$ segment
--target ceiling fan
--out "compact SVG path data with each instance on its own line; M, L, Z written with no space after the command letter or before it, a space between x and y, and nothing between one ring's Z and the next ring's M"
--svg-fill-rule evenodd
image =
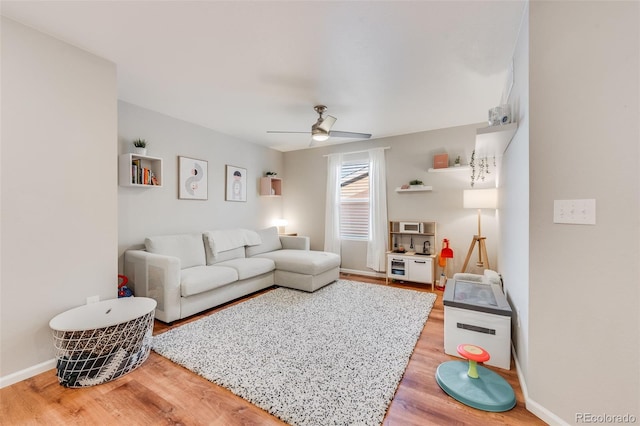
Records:
M332 127L337 120L335 117L328 115L324 118L323 115L327 108L325 105L317 105L313 108L319 115L318 121L311 126L311 132L283 131L267 131L267 133L303 133L312 135L310 146L314 146L314 142L322 142L327 140L331 137L335 137L356 138L367 139L371 137L371 134L365 133L348 132L335 130L331 130Z

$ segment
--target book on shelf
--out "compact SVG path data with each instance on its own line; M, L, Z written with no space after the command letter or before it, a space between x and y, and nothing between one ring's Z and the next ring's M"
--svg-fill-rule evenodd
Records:
M142 163L140 159L132 160L131 173L131 183L139 185L159 185L158 180L154 173L151 169L147 167L143 167Z
M142 165L140 159L134 159L136 160L132 160L132 183L135 184L140 184L141 182Z

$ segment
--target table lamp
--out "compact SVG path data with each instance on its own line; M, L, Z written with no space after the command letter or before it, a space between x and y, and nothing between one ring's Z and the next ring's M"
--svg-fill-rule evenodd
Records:
M278 228L278 233L281 234L285 234L285 228L288 223L289 222L285 219L279 219L275 221L275 226L279 227Z
M478 261L475 266L485 268L490 269L490 266L487 254L486 245L486 237L482 236L481 231L481 209L497 209L497 188L486 189L464 190L463 197L463 208L473 208L477 209L477 218L478 230L477 235L474 235L465 260L461 272L465 272L467 266L476 244L478 242Z

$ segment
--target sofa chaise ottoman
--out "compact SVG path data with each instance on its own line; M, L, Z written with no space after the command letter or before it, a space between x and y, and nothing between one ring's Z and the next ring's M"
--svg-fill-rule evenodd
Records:
M201 233L158 236L145 238L145 250L126 250L124 257L124 272L129 279L130 286L136 295L153 298L157 302L156 319L169 323L189 316L274 285L312 292L339 279L340 258L337 254L310 250L309 238L302 236L279 236L276 226L257 231L242 229L208 231Z

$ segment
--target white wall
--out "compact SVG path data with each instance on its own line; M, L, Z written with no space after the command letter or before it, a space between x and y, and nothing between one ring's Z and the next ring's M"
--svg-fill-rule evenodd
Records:
M640 419L640 320L639 316L640 248L640 142L640 66L640 2L539 2L530 3L529 119L530 141L530 228L529 329L527 381L530 397L568 423L579 423L575 414L587 412L596 414L623 415L629 413ZM553 201L559 199L578 199L592 198L597 200L597 222L595 226L553 224Z
M290 222L291 231L311 236L312 248L321 250L324 246L324 222L327 160L322 156L332 152L350 152L377 147L392 147L386 151L388 214L389 220L432 220L437 222L437 250L441 249L442 238L448 238L455 255L453 264L449 265L449 276L460 270L474 234L477 234L477 210L463 209L462 190L470 188L470 172L432 173L426 172L433 164L433 155L448 152L451 162L460 154L463 163L467 163L474 148L476 127L485 127L485 122L470 125L424 132L395 137L384 138L285 153L285 165L288 178L288 191L284 207L284 215ZM342 245L342 268L372 273L366 266L366 242L345 241ZM482 233L487 236L488 252L492 268L497 268L496 259L497 240L495 211L482 211ZM397 193L394 189L414 179L420 179L427 185L433 186L433 192ZM495 180L488 179L483 183L477 184L476 188L495 186ZM469 271L477 271L474 260ZM472 260L477 259L477 248L473 255Z
M87 296L99 295L103 299L117 297L117 228L116 149L117 104L116 69L114 64L2 17L2 134L1 181L2 186L1 249L0 375L3 384L9 384L20 371L51 360L54 355L49 320L69 308L84 304Z
M126 249L143 244L146 236L190 232L201 232L206 230L239 227L256 229L273 225L273 221L282 216L282 198L259 197L259 179L267 171L275 171L284 179L283 192L287 197L287 178L283 171L283 153L236 139L218 132L121 101L118 105L118 153L131 152L133 139L140 138L148 140L148 155L163 158L163 186L146 188L118 186L118 246L119 265L122 272L122 255ZM178 200L178 156L184 156L208 161L208 200ZM225 201L225 164L247 168L247 202Z
M503 276L505 292L513 310L512 327L512 343L515 349L521 373L524 377L528 377L529 329L529 157L529 18L527 7L522 23L514 54L514 83L510 93L509 101L519 128L503 156L501 175L499 182L499 262Z

